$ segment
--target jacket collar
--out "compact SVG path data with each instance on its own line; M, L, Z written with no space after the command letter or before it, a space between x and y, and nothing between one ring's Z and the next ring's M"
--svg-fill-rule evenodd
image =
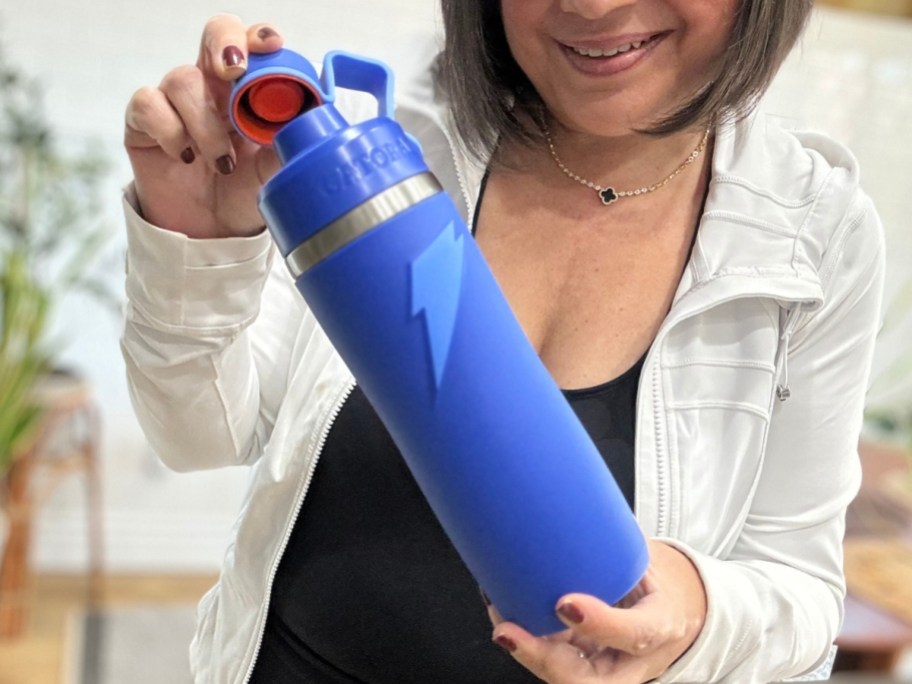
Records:
M806 309L818 308L824 299L819 269L828 236L814 229L822 217L835 220L843 214L850 198L836 189L846 184L833 182L836 176L857 176L857 166L850 154L821 136L788 132L775 117L757 113L737 123L726 123L716 130L710 186L691 261L674 299L694 297L703 289L728 297L737 293L769 296L784 302L800 303Z
M674 303L687 299L699 307L711 300L741 296L768 296L790 308L794 303L809 311L822 305L823 293L819 269L827 238L812 229L821 216L841 217L850 198L836 189L847 185L833 182L835 176L857 177L857 164L849 152L823 136L786 130L783 119L758 111L738 122L726 122L715 130L711 181L691 260L677 291ZM434 91L430 68L411 80L405 108L441 130L453 154L459 191L451 187L451 194L468 224L472 221L486 165L457 151L461 149L447 108L428 95Z

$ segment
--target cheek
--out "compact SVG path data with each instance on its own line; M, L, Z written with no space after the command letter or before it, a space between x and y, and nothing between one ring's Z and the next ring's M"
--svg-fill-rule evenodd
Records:
M718 56L722 54L726 48L733 28L736 14L738 9L742 3L740 0L716 0L703 3L697 23L705 51L710 54Z
M686 36L686 55L682 55L682 59L689 63L692 70L696 73L709 76L723 57L728 47L736 10L740 3L736 0L712 0L691 7L689 27Z
M505 0L502 5L502 12L504 31L508 47L511 53L520 65L524 67L525 55L529 48L528 28L523 21L521 3Z
M544 32L543 28L552 0L501 0L501 12L507 44L512 55L524 72L530 76L539 70L545 57Z
M718 25L723 25L731 21L741 5L747 4L747 0L666 0L681 17L697 17L700 21Z

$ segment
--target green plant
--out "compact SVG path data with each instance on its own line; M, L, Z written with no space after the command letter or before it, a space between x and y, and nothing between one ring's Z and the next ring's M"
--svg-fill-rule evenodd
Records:
M54 308L61 299L76 291L87 292L107 304L115 303L114 295L93 267L111 233L102 219L102 182L108 169L104 157L90 150L67 153L61 150L46 116L39 83L8 62L0 48L0 327L0 476L26 443L40 420L40 406L33 394L35 384L52 366L59 343L50 340L50 322Z
M3 261L0 265L0 356L0 474L7 470L13 458L29 441L41 418L40 407L33 399L31 390L35 382L47 368L48 355L41 343L45 330L49 299L46 293L29 279L24 256L20 251L10 250L3 253Z

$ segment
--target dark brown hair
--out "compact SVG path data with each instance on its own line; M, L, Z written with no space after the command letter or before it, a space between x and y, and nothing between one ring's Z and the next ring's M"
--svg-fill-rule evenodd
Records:
M445 32L445 48L438 63L440 81L452 104L457 129L467 150L480 157L486 157L498 141L541 141L540 131L523 123L521 112L540 124L546 113L541 98L513 58L505 36L499 0L441 0ZM644 132L655 135L667 135L700 123L712 125L727 117L739 118L748 114L767 87L804 29L812 7L812 0L742 0L733 22L727 49L721 59L713 79L665 118L660 119Z

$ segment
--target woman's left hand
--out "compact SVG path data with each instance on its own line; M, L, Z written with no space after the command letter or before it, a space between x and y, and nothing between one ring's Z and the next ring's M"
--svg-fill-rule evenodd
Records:
M543 637L535 637L513 623L503 621L493 606L488 609L495 626L493 638L521 664L540 679L551 684L576 684L602 682L614 684L641 684L659 676L689 648L701 631L706 613L706 594L697 570L685 555L665 543L649 540L650 564L641 583L615 608L587 594L569 594L559 600L556 607L557 614L569 629Z

